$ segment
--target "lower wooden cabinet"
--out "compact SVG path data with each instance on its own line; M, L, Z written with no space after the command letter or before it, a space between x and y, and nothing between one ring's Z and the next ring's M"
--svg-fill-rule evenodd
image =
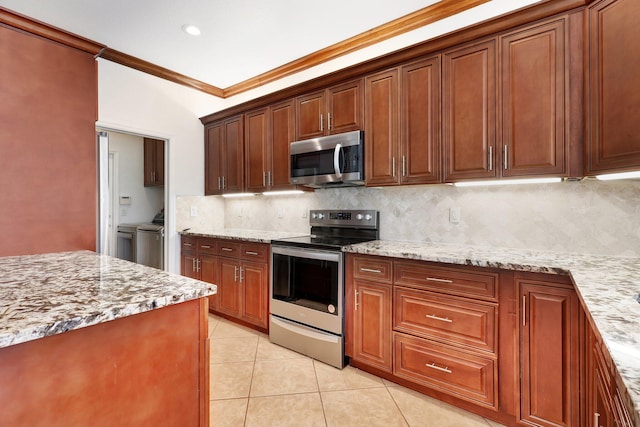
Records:
M583 332L580 327L580 308L576 293L568 276L553 276L534 274L520 273L515 275L515 282L520 298L520 364L521 370L520 393L521 394L519 420L529 425L544 426L578 426L580 421L580 336Z
M269 244L253 243L201 237L182 236L181 271L183 275L212 283L217 285L217 294L209 298L209 305L210 311L235 319L266 332L268 328L269 269Z

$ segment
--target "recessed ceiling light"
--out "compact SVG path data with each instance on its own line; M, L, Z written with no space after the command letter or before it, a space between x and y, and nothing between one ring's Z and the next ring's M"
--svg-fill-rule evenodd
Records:
M185 24L180 28L186 33L193 36L197 36L201 34L201 33L200 29L196 26L191 24Z

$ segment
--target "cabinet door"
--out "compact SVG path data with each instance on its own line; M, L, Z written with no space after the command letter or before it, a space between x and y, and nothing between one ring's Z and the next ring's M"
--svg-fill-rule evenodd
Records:
M270 118L271 130L270 134L271 144L271 155L272 161L270 179L271 188L275 190L280 190L292 188L290 181L290 143L295 140L295 111L293 101L290 100L285 102L275 105L270 108Z
M507 35L501 38L502 92L502 142L501 146L502 176L509 177L547 175L561 176L566 174L565 101L568 97L565 70L567 66L565 58L565 35L566 17L553 22L524 29Z
M399 136L399 106L398 69L392 69L366 77L365 82L365 168L366 184L370 186L395 184L399 182L398 176Z
M402 134L401 183L435 183L440 182L440 106L439 97L441 84L440 79L440 56L431 58L407 65L402 67Z
M517 275L516 281L519 291L521 305L520 322L521 398L520 419L525 423L542 426L577 426L579 417L579 342L579 318L577 297L574 290L569 287L562 287L536 279Z
M265 190L268 186L267 177L270 161L268 151L268 108L264 108L245 114L245 167L246 189L250 191L260 192Z
M200 275L197 266L197 257L195 252L184 252L184 250L181 254L181 275L195 279L200 279Z
M640 94L640 43L640 26L638 20L640 5L637 0L606 0L593 3L588 9L588 42L587 101L588 105L586 142L587 174L593 174L640 169Z
M224 125L224 151L222 159L224 163L224 177L225 179L223 189L225 193L230 192L242 192L244 189L243 152L244 141L243 136L243 116L241 115L225 120Z
M392 300L392 285L376 284L358 281L354 281L353 285L354 295L353 324L353 352L351 356L355 360L388 372L392 372L392 342L391 338L392 322L391 314Z
M222 194L222 187L221 183L223 172L222 168L223 148L223 126L221 122L205 127L205 195L213 195Z
M164 141L150 138L144 138L143 142L144 160L144 186L155 186L164 185Z
M210 283L217 284L217 257L205 254L200 254L199 257L200 263L199 268L200 280ZM208 297L209 301L209 307L210 311L217 311L217 295L213 295Z
M445 52L443 59L443 138L445 162L445 181L450 182L461 180L491 178L496 177L495 158L496 106L496 54L495 39Z
M237 260L218 257L217 310L223 313L237 317L241 315L240 299L241 295L240 288L241 288L239 279L240 271L239 265Z
M324 117L325 107L325 91L320 91L312 94L299 97L296 100L297 132L297 140L302 140L324 135L326 117Z
M267 264L242 261L242 318L251 323L264 328L268 327L268 291L269 285Z
M334 134L362 129L362 102L363 104L362 83L360 79L355 81L330 88L327 91L327 108L326 127L329 134Z

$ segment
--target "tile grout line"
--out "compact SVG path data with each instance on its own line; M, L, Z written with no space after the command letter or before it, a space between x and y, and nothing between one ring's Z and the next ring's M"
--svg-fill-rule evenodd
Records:
M318 377L318 375L316 367L316 361L312 359L312 361L316 383L318 390L317 392L320 400L321 406L323 412L323 416L325 424L328 427L328 422L323 400L319 382Z

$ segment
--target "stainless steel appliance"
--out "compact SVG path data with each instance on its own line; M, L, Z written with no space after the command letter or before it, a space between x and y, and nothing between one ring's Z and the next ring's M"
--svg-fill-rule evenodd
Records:
M370 210L312 210L310 214L311 236L272 240L272 273L270 291L270 341L299 352L339 368L344 367L344 253L340 250L344 246L379 239L379 212Z
M159 224L143 224L137 227L136 256L136 262L140 264L157 268L163 270L164 268L164 226Z
M136 257L137 253L136 249L137 237L137 229L140 224L130 224L125 223L117 225L117 235L116 256L127 261L136 262Z
M290 143L291 182L315 188L364 185L363 136L363 131L355 131L295 142Z

